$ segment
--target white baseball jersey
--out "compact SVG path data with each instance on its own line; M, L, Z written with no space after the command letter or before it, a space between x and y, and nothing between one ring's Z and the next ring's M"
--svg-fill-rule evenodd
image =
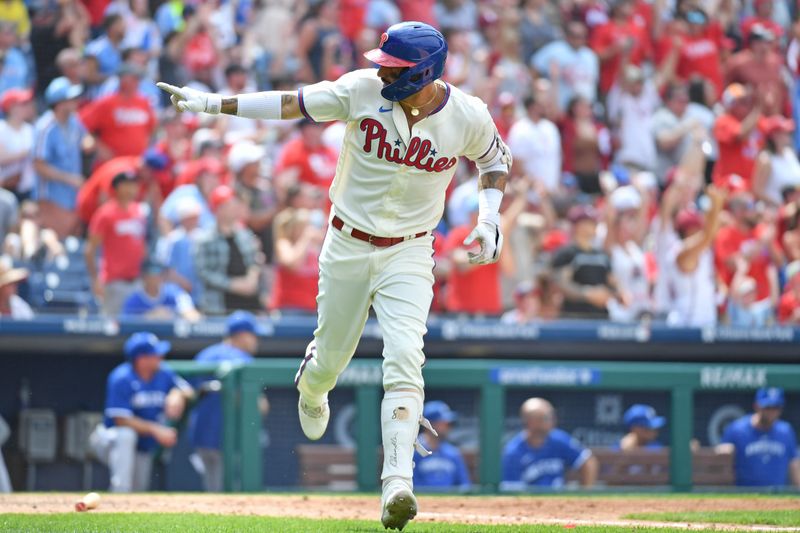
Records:
M485 104L478 98L470 96L447 84L444 100L430 115L413 126L411 132L404 112L399 104L383 98L380 93L383 85L374 68L351 72L332 82L327 81L304 87L298 91L300 108L307 118L320 122L339 120L348 123L330 195L335 213L348 225L374 235L388 237L401 237L432 230L438 223L443 213L446 188L451 180L460 156L465 156L481 166L498 159L499 135Z

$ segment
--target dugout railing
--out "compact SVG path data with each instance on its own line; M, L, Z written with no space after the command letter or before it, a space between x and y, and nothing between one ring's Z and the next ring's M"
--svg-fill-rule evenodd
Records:
M483 492L497 492L501 475L501 452L506 396L506 390L510 388L607 390L668 392L670 399L671 422L670 441L670 481L673 491L692 491L692 455L690 444L693 433L694 395L701 391L747 391L762 386L778 386L790 391L800 391L800 365L746 365L732 364L569 362L502 360L429 360L423 370L426 386L439 389L469 389L479 391L479 461L480 487ZM242 367L203 365L186 361L172 361L171 366L185 377L214 376L222 381L223 425L223 444L225 467L225 490L250 492L263 491L263 467L258 435L261 420L257 405L257 396L266 388L291 386L298 366L297 359L261 359ZM340 377L337 387L354 388L356 411L356 454L357 482L359 490L370 491L377 489L375 470L380 433L379 414L382 393L380 360L354 360Z

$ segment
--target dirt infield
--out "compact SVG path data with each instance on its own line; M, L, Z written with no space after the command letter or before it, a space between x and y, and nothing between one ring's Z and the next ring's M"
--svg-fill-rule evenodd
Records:
M752 510L800 510L800 499L743 497L697 497L687 498L638 496L627 498L623 496L605 497L463 497L422 495L419 499L420 513L416 520L481 524L577 524L636 525L645 524L623 519L626 515L639 512L666 512ZM145 494L129 495L103 494L96 513L196 513L374 520L378 517L379 498L375 496L325 495L273 495L185 494ZM21 493L0 495L0 509L5 513L58 513L73 511L75 501L82 495L71 493ZM780 531L800 531L796 528L778 528L760 527L759 530ZM688 530L694 527L690 524L683 524Z

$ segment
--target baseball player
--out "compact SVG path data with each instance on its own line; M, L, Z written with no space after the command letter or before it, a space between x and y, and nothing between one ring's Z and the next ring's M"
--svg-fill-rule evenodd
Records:
M415 486L420 488L424 487L428 490L451 490L455 488L467 491L471 485L470 477L463 456L458 448L446 440L452 425L457 416L444 401L431 401L424 404L423 415L430 423L433 430L424 429L419 439L423 446L433 452L430 456L424 456L415 451L414 458L413 482Z
M330 195L332 206L330 224L319 259L318 325L295 379L300 394L298 409L304 435L313 440L322 438L330 417L327 396L356 350L371 305L375 310L384 340L383 384L385 392L381 408L381 425L384 453L381 521L386 528L402 529L418 510L412 490L412 459L422 415L424 392L422 369L425 359L422 349L433 285L432 229L439 223L444 207L445 192L461 155L475 162L479 170L480 207L477 225L464 242L477 248L470 256L473 263L486 264L498 261L503 241L499 228L499 209L512 157L498 135L485 103L441 81L448 47L440 31L420 22L405 22L391 26L382 34L379 46L364 55L380 68L353 71L332 82L326 81L300 88L297 92L264 92L228 97L160 84L179 111L222 113L258 119L307 119L319 122L338 120L348 123Z
M220 395L216 393L206 395L193 410L191 415L190 436L193 447L202 464L202 474L206 491L211 492L221 492L223 488L223 464L221 455L222 433L222 407ZM255 318L251 313L244 311L236 311L227 318L227 337L221 342L204 349L195 356L195 361L203 363L218 363L245 364L251 362L258 348L258 337L259 329ZM260 411L265 415L267 408L266 397L262 396L258 399Z
M129 337L124 346L126 361L112 370L108 377L104 424L98 425L90 437L90 444L97 458L108 465L110 472L110 491L115 492L146 491L149 487L154 451L159 445L169 449L177 443L176 429L165 426L166 419L179 419L187 402L194 394L190 385L162 363L162 359L171 347L169 342L159 340L154 334L147 332L138 332Z
M658 450L664 447L658 440L658 432L666 423L666 418L658 415L653 407L645 404L634 404L626 410L623 416L623 421L628 431L622 438L617 446L622 450L645 449Z
M795 432L789 423L780 419L785 402L784 393L780 387L760 388L756 393L754 401L754 413L741 417L728 425L716 450L720 453L733 453L736 484L740 486L784 486L790 484L795 487L800 487L800 457L797 450L797 440Z

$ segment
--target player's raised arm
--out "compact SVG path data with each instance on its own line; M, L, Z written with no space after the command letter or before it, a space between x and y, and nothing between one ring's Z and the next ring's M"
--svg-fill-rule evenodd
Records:
M478 157L474 160L480 172L479 183L479 210L478 223L463 243L468 246L475 242L480 243L480 251L476 253L469 252L470 262L474 264L489 264L498 262L504 241L500 226L500 216L499 211L512 162L512 157L510 151L500 138L495 129L494 138L489 147Z
M157 86L171 95L170 99L178 112L189 111L197 113L203 112L211 114L225 114L238 116L246 118L273 120L302 118L302 113L298 97L295 92L281 91L269 91L245 94L228 97L213 93L208 93L184 86L180 88L160 81Z

